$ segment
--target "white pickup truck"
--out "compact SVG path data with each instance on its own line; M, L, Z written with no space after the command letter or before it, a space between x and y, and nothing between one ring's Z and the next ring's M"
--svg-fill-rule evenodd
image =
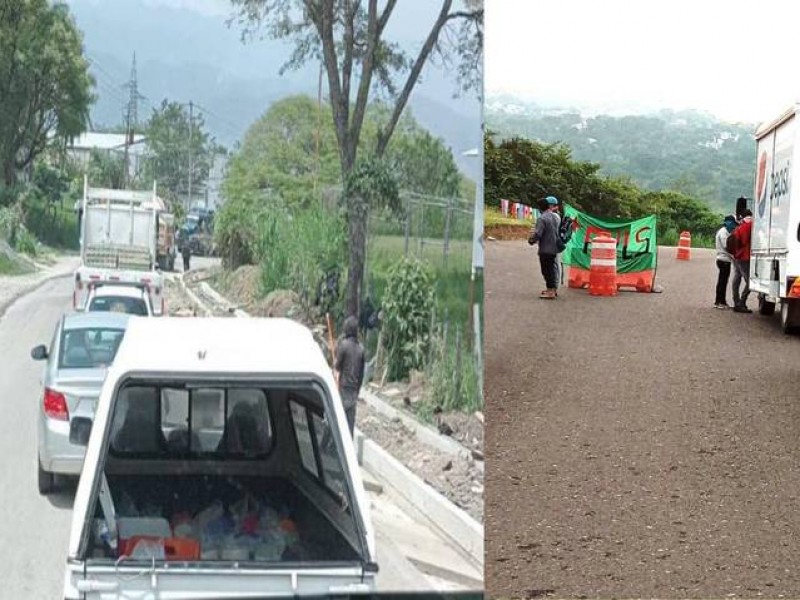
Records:
M65 577L64 598L86 600L120 598L171 600L369 593L374 590L377 568L374 534L353 443L332 373L308 328L285 319L150 319L133 316L101 391L75 501Z

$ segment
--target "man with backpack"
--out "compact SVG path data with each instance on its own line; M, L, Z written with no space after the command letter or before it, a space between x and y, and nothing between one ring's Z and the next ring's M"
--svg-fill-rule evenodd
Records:
M565 248L565 244L560 235L561 219L557 211L559 200L553 196L549 196L540 203L541 213L527 241L531 245L538 244L538 253L542 275L545 280L546 288L539 296L543 299L556 299L557 293L559 272L557 262L557 255Z
M726 250L733 255L734 263L734 276L732 284L733 290L734 312L741 313L753 313L746 305L750 291L749 286L750 254L752 223L752 210L744 209L742 221L728 238ZM743 279L744 286L740 294L740 286Z

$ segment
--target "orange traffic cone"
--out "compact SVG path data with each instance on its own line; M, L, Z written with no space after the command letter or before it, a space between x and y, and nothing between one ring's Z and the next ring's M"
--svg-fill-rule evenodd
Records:
M677 260L690 260L691 254L691 234L687 231L681 232L678 246L677 251Z
M616 264L616 240L606 232L600 232L592 241L592 246L589 279L589 290L591 296L616 296L618 292L617 287Z

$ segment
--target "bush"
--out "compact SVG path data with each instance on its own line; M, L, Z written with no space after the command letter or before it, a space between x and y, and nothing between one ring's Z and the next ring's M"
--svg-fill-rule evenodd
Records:
M37 238L29 232L28 229L22 226L16 236L15 251L26 254L33 257L37 255Z
M383 343L386 353L387 375L390 380L400 380L406 378L412 369L421 370L430 351L432 318L435 306L434 284L428 269L420 261L403 258L390 269L385 291L383 295L382 306L384 312Z

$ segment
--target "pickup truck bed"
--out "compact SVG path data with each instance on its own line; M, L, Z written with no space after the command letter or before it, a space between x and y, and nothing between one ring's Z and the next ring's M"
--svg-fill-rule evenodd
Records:
M358 560L358 555L345 539L301 492L287 480L278 478L208 475L196 475L172 477L145 475L111 475L107 478L119 518L133 517L146 518L159 517L174 525L183 516L191 519L190 525L205 557L209 558L209 540L216 535L215 545L221 547L219 559L224 560L228 547L251 543L258 547L257 538L266 537L279 548L285 546L277 561L345 562ZM260 533L243 541L242 535L248 530L247 519L251 530L256 526ZM102 512L98 505L96 519L102 519ZM251 553L249 560L257 560L255 554ZM211 522L202 523L211 517Z

